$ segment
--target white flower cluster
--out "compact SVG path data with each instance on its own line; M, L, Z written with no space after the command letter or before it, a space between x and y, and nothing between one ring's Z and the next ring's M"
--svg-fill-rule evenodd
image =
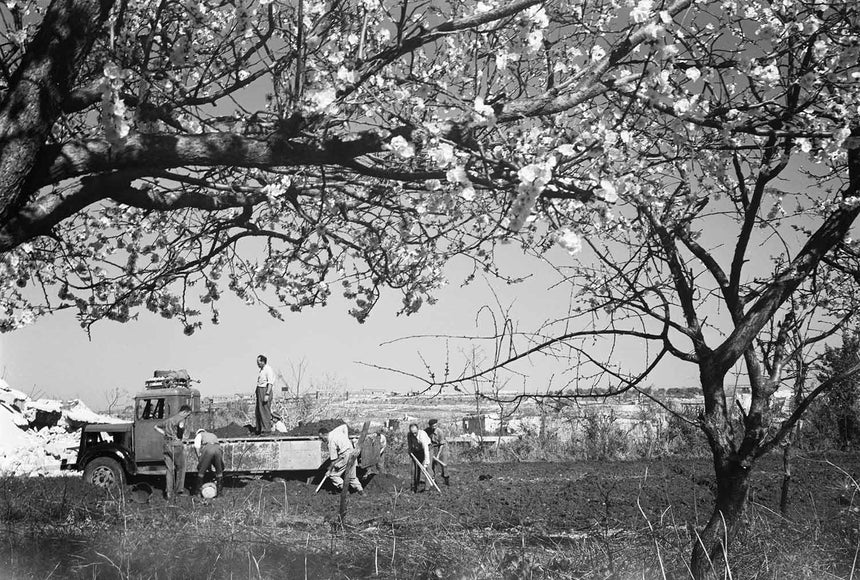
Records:
M556 233L556 237L557 243L572 255L579 253L582 249L582 240L580 236L570 228L564 228Z
M608 203L615 203L618 199L618 194L617 189L613 183L605 179L601 179L600 184L601 196L604 201Z
M279 198L283 197L290 187L292 182L290 176L284 176L283 178L277 181L269 183L261 189L266 196L269 203L276 203Z
M398 158L406 159L414 157L415 153L414 146L410 143L402 136L399 135L392 138L388 143L383 146L384 149L392 151Z
M641 0L630 10L630 18L633 23L643 23L650 19L653 9L653 0Z
M475 196L475 190L464 166L458 165L446 172L446 178L449 183L461 187L460 192L460 196L467 201L472 201Z
M455 160L454 146L451 143L441 142L436 146L428 151L429 156L436 166L441 167L449 167Z
M306 110L311 113L320 113L333 114L337 112L337 107L335 103L336 99L336 92L334 87L327 87L309 92L307 99Z
M524 13L521 22L521 33L524 39L526 54L533 54L539 51L543 47L544 33L549 25L549 19L545 9L542 5L529 7Z
M474 104L474 109L472 115L472 119L476 124L489 127L493 127L496 123L495 112L493 108L485 103L482 97L476 97Z
M120 92L125 76L125 72L113 63L105 65L103 72L102 91L102 107L100 119L106 138L111 145L117 147L121 146L131 129L128 117L128 112L125 105L120 96Z
M780 79L780 71L774 62L765 66L758 65L752 68L751 75L764 84L771 86L776 85Z
M518 195L512 206L509 225L510 231L519 231L530 215L538 197L552 178L552 173L556 163L555 157L549 157L546 161L527 165L521 168L518 172L519 183L518 190Z

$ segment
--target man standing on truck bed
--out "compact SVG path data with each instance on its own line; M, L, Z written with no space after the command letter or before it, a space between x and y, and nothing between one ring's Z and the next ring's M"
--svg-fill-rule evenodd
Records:
M437 464L441 469L441 476L446 486L450 484L450 480L446 470L446 466L448 461L447 446L444 434L438 427L438 419L429 419L428 426L425 430L431 440L430 449L432 456L432 471L435 479L436 474Z
M274 381L274 374L272 369L267 363L267 356L260 354L257 358L257 365L260 370L257 378L256 389L256 434L270 433L272 429L272 420L271 409Z
M163 449L166 472L166 478L165 493L168 500L173 500L176 495L184 494L185 466L185 454L182 440L184 435L186 420L191 413L191 407L183 404L179 409L178 413L157 424L154 429L164 436Z
M363 494L363 488L357 476L355 461L347 474L346 469L349 457L355 451L348 434L348 428L346 424L341 424L330 432L325 427L319 428L319 435L322 440L326 441L332 463L329 469L328 476L335 488L341 490L344 484L344 478L348 480L348 486Z
M217 435L202 429L198 429L193 443L198 455L197 477L194 490L194 495L198 494L204 481L206 474L210 467L214 468L217 495L221 495L224 468L223 463L222 452Z

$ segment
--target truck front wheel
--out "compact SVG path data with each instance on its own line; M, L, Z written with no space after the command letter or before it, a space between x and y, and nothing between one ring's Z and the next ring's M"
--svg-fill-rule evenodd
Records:
M106 457L98 457L89 462L84 469L84 479L86 482L105 489L117 488L125 483L124 472L120 465L116 460Z

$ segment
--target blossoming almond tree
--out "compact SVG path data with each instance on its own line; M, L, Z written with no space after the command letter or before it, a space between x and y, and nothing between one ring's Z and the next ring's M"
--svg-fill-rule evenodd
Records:
M696 3L696 12L674 17L645 0L630 8L629 20L660 27L653 40L636 51L636 66L618 69L619 78L602 82L609 92L603 109L577 109L577 122L553 120L562 131L575 124L569 144L557 145L558 129L542 134L550 177L520 176L540 193L525 189L524 207L539 199L520 231L526 248L542 255L556 242L573 254L572 266L552 258L578 292L570 314L530 335L504 332L502 352L514 352L477 374L497 376L499 369L538 352L570 357L572 381L596 387L590 394L606 396L638 387L661 365L685 363L696 367L705 407L698 420L713 453L717 487L714 512L694 544L691 571L696 578L710 575L726 561L725 543L737 535L755 461L782 442L814 398L845 378L843 374L821 382L798 399L787 417L779 417L773 408L774 392L795 373L799 354L820 346L855 314L860 246L849 237L860 207L860 12L854 2L744 2ZM587 187L598 202L553 199L552 182L566 176L575 165L574 186ZM727 388L729 373L742 372L752 394L747 408L735 408ZM599 61L626 41L623 37L608 45L591 44L590 56ZM477 379L469 371L434 384ZM642 353L633 360L618 358L621 351ZM550 397L578 397L582 392L550 394Z
M516 236L528 247L546 248L556 242L573 251L585 244L604 264L586 277L588 292L625 294L626 304L661 326L656 336L666 353L699 366L707 409L702 421L714 451L718 488L717 508L692 566L702 576L718 544L716 520L724 516L734 533L752 463L768 429L765 410L777 382L755 356L754 342L795 292L816 273L823 260L855 250L844 241L858 212L858 11L847 1L692 0L584 3L547 1L189 0L10 0L1 7L0 39L0 295L3 330L14 329L58 308L76 308L84 325L100 319L127 320L143 307L181 321L190 334L201 322L203 308L217 321L217 299L228 290L274 314L325 302L335 286L354 302L353 315L366 318L384 285L400 289L407 314L433 298L446 260L455 255L471 256L478 268L493 269L493 244ZM739 440L723 397L725 375L741 359L756 386ZM773 275L751 274L746 265L762 224L787 240ZM779 177L804 172L805 224L777 220L794 190L777 187ZM696 306L702 295L722 300L729 322L714 333ZM639 246L646 261L614 261L600 240L612 250ZM738 226L727 255L714 251L728 224ZM715 283L699 289L705 272ZM599 281L609 274L616 289Z
M127 320L141 307L182 321L188 334L201 324L203 307L218 321L217 300L227 288L249 303L263 303L272 314L325 302L335 284L356 303L351 313L363 321L384 284L402 290L404 313L414 312L442 281L442 266L449 256L468 253L480 267L492 268L492 240L518 228L553 175L548 156L529 151L542 129L539 118L591 100L607 89L595 81L628 55L632 46L600 61L575 63L566 40L588 37L587 29L574 33L582 19L576 9L558 9L554 40L549 40L549 11L537 0L508 3L256 1L129 1L13 2L4 7L2 105L0 112L0 249L2 253L2 330L14 329L58 308L76 308L84 325L100 319ZM556 52L568 71L564 89L553 88L554 65L547 69L547 56ZM589 199L591 191L556 179L557 195ZM608 19L608 8L584 20L592 27Z

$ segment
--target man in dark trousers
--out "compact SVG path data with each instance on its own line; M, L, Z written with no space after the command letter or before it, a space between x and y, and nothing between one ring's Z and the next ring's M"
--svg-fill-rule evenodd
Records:
M424 471L429 475L430 463L430 441L429 437L425 431L419 429L417 424L413 423L409 425L409 431L407 435L407 450L415 459L410 458L410 463L412 466L412 484L411 488L414 494L419 491L419 485L421 481L422 471L419 463L424 467Z
M256 408L255 412L256 420L256 431L258 435L272 432L272 417L271 410L274 382L274 372L267 362L267 357L261 354L257 358L257 365L259 369L256 385Z
M191 413L191 407L187 405L182 405L177 413L164 421L157 424L154 429L164 436L163 449L166 472L166 478L165 493L168 500L173 500L175 496L184 494L185 471L186 467L183 440L186 422Z
M222 450L217 436L203 429L198 429L194 442L194 446L197 452L198 456L197 478L195 483L194 496L199 493L205 477L211 466L215 471L215 478L217 495L221 495L224 468L223 463Z
M446 465L448 461L447 446L444 434L438 427L438 419L429 419L428 426L425 430L430 439L430 450L432 454L432 472L435 479L436 474L437 464L441 469L440 473L445 485L450 485L450 480L447 474Z

